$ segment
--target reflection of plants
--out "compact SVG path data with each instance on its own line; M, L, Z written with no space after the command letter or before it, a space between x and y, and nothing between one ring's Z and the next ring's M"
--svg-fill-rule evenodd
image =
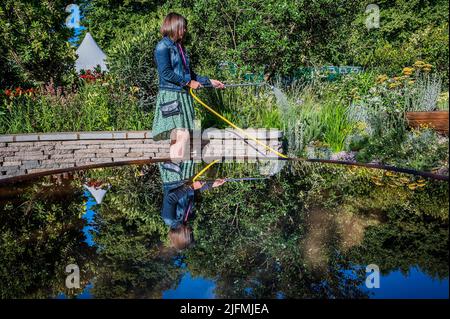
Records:
M371 176L375 173L371 170L300 164L293 170L294 176L284 175L266 184L228 184L210 193L204 193L198 205L199 212L193 226L197 241L196 247L188 252L186 261L193 274L217 278L216 294L220 297L232 297L273 298L281 291L286 298L317 297L363 297L356 287L361 284L365 274L359 274L353 281L344 279L341 271L350 264L367 263L369 257L349 255L342 259L332 252L339 249L340 234L330 234L337 242L328 242L322 249L328 260L326 273L308 268L303 249L306 234L305 221L311 207L321 203L340 216L337 208L342 207L361 219L361 224L370 224L371 214L378 214L380 220L386 219L391 210L401 209L422 219L427 219L433 216L440 219L433 221L430 230L445 226L446 207L439 204L448 192L443 183L428 184L423 188L412 190L408 188L373 187ZM438 269L442 274L445 259L436 254L433 264L422 270L431 273ZM419 249L429 254L435 237ZM409 265L422 262L419 255L408 258ZM371 241L371 245L377 245L376 238L371 236ZM411 236L411 245L420 245L420 241L414 241ZM388 226L390 230L399 234L400 230ZM397 248L404 254L408 254L408 249ZM439 250L440 255L445 244L441 244ZM385 268L384 271L388 272L396 268ZM421 232L419 236L428 236L426 232ZM390 258L395 259L395 251ZM402 233L409 231L403 228Z
M407 211L399 208L389 211L387 223L374 227L370 227L366 232L364 241L359 247L352 249L349 253L350 259L356 263L363 264L369 260L379 266L382 273L387 274L393 270L400 269L403 274L407 274L411 267L416 266L421 270L433 278L443 279L448 277L448 225L438 223L412 215Z
M399 146L398 151L400 162L396 158L392 158L392 164L403 165L410 168L429 171L441 167L444 163L448 161L448 139L443 137L441 139L438 134L432 129L426 128L427 129L415 130L407 134L404 142Z
M303 264L303 252L301 242L304 235L304 222L305 214L303 200L306 195L304 191L309 188L295 177L284 176L267 184L226 184L220 189L203 194L198 206L198 214L194 224L197 241L197 245L187 253L187 262L194 275L201 275L209 277L218 277L216 295L223 298L238 297L265 298L275 298L280 291L288 298L358 295L355 283L344 283L342 277L337 276L339 266L331 266L330 274L325 277L329 285L322 287L319 282L325 278L311 273ZM340 289L340 284L346 287L346 291Z
M82 193L77 191L69 185L49 186L37 182L32 186L25 184L8 190L14 192L14 198L3 199L0 208L0 266L0 298L51 298L62 292L71 297L81 292L90 277L90 257L93 251L83 242L84 236L81 230L84 223L79 217L83 209ZM65 284L66 273L65 269L66 265L76 263L80 268L81 289L66 289Z
M273 298L281 295L287 298L364 298L364 293L358 288L363 284L365 273L357 273L355 278L348 278L343 271L353 265L376 261L385 274L399 267L405 271L416 264L426 273L439 278L447 276L448 244L448 187L445 183L417 180L409 176L389 174L371 170L318 164L294 163L291 170L265 182L227 183L221 187L201 194L197 199L195 219L190 222L194 230L196 245L185 252L185 260L193 276L198 275L216 280L215 292L218 297ZM26 194L19 203L8 202L2 208L0 245L4 254L0 255L0 277L3 296L52 296L63 290L65 272L54 275L56 269L63 271L67 263L77 263L81 270L86 269L93 285L90 291L94 297L115 298L143 297L159 298L163 290L174 287L178 282L182 271L173 264L174 252L164 246L167 230L160 218L161 187L156 164L139 168L133 167L100 169L86 172L87 177L101 180L112 185L101 206L95 206L98 232L94 233L94 240L97 245L97 254L87 266L83 264L91 251L82 243L83 250L78 249L83 236L77 223L83 205L80 192L74 197L80 201L64 209L50 197L54 195L66 204L71 203L72 191L64 197L56 196L59 188L43 189L39 187L20 194ZM320 208L326 219L332 216L338 224L336 229L331 222L327 240L319 247L324 263L318 269L309 265L305 248L310 230L307 224L313 208ZM345 222L358 220L360 227L372 226L356 240L346 243L351 234L345 234ZM229 164L216 170L216 175L238 177L253 173L250 163L235 171ZM412 189L405 186L412 183L425 186ZM69 223L60 223L63 217L73 216ZM23 274L21 279L11 275L11 270ZM407 182L396 188L396 179ZM372 183L376 176L383 186ZM18 216L14 206L25 213ZM64 226L75 225L74 232ZM38 270L29 263L37 261Z
M165 240L167 229L160 218L161 198L162 192L156 164L141 170L135 167L108 169L93 171L91 176L107 181L112 186L95 216L99 231L95 233L94 240L99 247L95 281L91 291L94 296L100 298L160 298L162 290L167 289L176 283L179 270L173 264L170 258L172 254L163 255L164 248L162 244Z

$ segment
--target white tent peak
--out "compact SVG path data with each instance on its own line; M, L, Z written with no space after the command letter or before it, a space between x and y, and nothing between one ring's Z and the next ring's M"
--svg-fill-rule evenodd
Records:
M94 198L97 204L101 204L105 195L110 188L110 184L106 189L101 188L97 188L92 186L89 186L85 184L84 187L84 188L88 190Z
M94 70L99 64L102 71L107 71L107 67L105 63L106 55L102 50L97 44L91 34L87 32L83 40L76 51L78 57L75 63L76 72L80 72L80 70Z

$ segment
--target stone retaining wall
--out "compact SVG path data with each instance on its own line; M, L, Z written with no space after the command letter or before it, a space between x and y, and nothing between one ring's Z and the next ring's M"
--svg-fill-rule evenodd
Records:
M169 159L169 141L153 141L151 131L129 131L127 132L78 132L0 135L0 179L7 179L13 177L64 169L79 168L96 164L108 164L149 159ZM227 160L242 160L258 158L276 158L275 154L253 141L248 139L240 132L231 129L221 130L214 130L210 129L194 140L191 155L194 160L221 158ZM282 132L274 130L246 130L247 133L277 150L281 150L281 142Z

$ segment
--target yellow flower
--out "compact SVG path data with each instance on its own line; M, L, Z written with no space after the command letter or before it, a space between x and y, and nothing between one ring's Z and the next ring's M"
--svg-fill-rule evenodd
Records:
M419 60L417 61L413 64L413 68L414 67L422 68L425 64L425 62Z
M389 88L395 88L399 86L399 84L397 83L390 83L389 86Z
M133 86L129 88L131 93L134 94L138 92L139 92L140 88L136 86Z
M357 128L361 131L365 130L367 127L366 123L364 122L358 122L357 124Z
M449 92L443 92L445 93L441 93L438 98L438 101L439 103L446 102L449 100Z
M416 189L417 188L417 184L416 183L412 183L408 185L408 188L412 190Z
M409 86L410 85L412 85L416 82L413 80L412 80L408 81Z
M403 177L399 179L401 180L400 181L404 183L407 183L411 180L409 178Z
M388 80L388 76L385 74L378 76L376 80L376 82L380 84L383 83Z
M410 67L407 67L403 68L403 73L405 76L409 76L413 74L411 73L413 73L415 69Z

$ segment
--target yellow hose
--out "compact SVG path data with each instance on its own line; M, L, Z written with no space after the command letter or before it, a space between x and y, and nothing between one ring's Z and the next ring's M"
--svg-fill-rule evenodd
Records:
M210 163L204 168L196 175L195 176L192 180L192 182L195 182L197 178L198 178L214 164L220 160L215 159L217 160L214 160L214 161Z
M226 118L217 112L202 101L193 93L193 89L191 87L189 91L189 92L195 100L203 106L210 112L243 134L248 138L254 141L268 150L283 158L288 159L289 157L279 152L267 145L261 142L254 137L249 134L245 131L234 124Z

